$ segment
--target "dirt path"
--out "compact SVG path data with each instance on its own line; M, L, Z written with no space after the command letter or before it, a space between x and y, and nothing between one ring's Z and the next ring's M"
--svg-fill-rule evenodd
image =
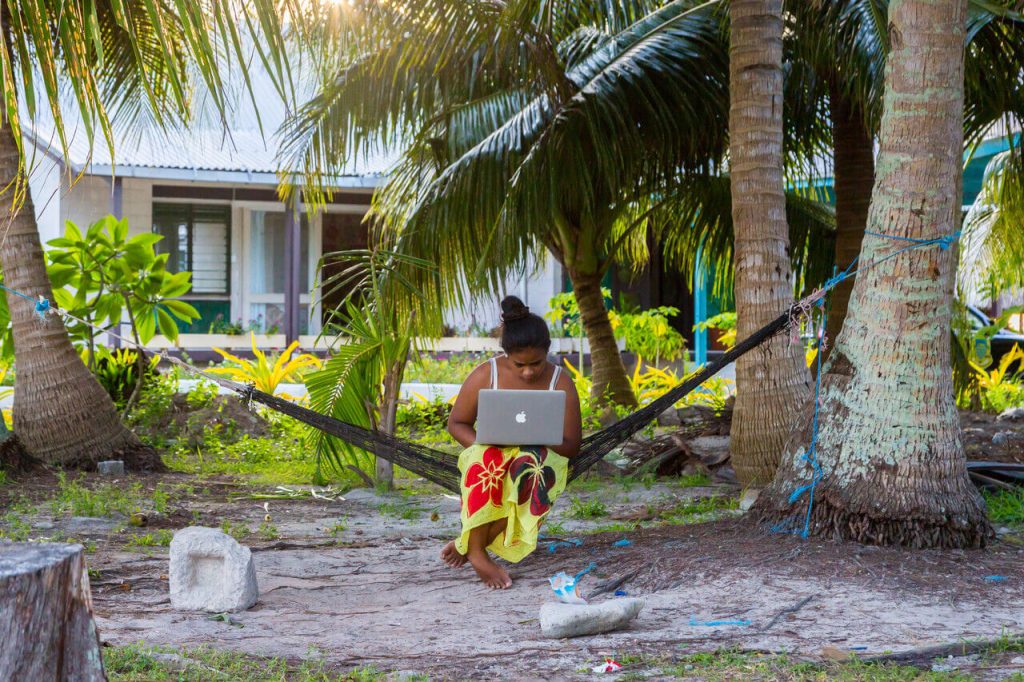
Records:
M1024 551L1010 535L983 552L913 552L802 540L794 536L766 535L747 518L733 517L703 524L668 526L632 532L580 533L610 520L607 516L587 522L567 518L568 500L560 501L553 519L562 534L583 540L579 547L544 548L511 571L516 583L508 592L491 592L477 583L470 569L447 570L437 558L442 541L452 536L458 520L456 503L438 493L382 496L360 489L341 502L294 500L269 502L271 517L281 537L272 541L246 541L255 551L261 599L253 609L232 616L238 624L209 620L206 615L172 611L167 599L166 548L126 551L121 542L104 543L88 560L99 573L92 587L102 639L116 645L142 642L180 647L206 645L260 655L300 658L311 655L311 647L331 663L428 672L435 678L577 679L606 654L654 654L666 656L729 647L816 656L826 648L866 655L1024 632ZM596 565L583 590L606 578L636 573L622 588L648 602L631 629L602 636L556 641L541 639L537 618L540 605L552 598L547 578L558 571L577 572L593 561ZM586 489L580 500L604 499L611 518L643 515L644 511L723 490L658 486L625 490L618 486ZM201 524L218 526L224 518L256 528L265 514L261 501L199 497L189 505ZM721 621L749 621L749 625L705 625ZM628 537L628 547L613 544Z

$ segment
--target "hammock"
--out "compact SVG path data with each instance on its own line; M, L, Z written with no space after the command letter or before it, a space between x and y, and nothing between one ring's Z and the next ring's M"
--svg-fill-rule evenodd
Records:
M385 433L346 423L289 401L238 383L217 378L218 383L238 393L246 400L258 403L289 416L417 474L457 494L459 490L458 456L406 441ZM659 415L738 358L789 326L791 320L806 311L806 299L739 343L720 358L660 397L617 422L585 438L577 455L570 460L569 482L574 480L616 447L641 430Z

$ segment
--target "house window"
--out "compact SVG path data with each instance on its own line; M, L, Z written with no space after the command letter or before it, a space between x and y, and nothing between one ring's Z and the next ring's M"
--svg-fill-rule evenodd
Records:
M154 225L153 230L165 238L156 244L156 252L169 254L167 269L172 272L190 271L192 275L192 295L224 296L230 293L230 208L226 206L216 206L197 204L153 204Z

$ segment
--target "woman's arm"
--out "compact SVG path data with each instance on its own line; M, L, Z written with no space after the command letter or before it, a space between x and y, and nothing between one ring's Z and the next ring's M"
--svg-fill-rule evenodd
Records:
M479 391L490 385L490 369L488 364L484 363L472 371L461 387L449 418L447 428L452 437L464 447L468 448L476 442L475 424L477 416Z
M556 390L565 390L566 400L563 441L561 445L550 447L556 452L566 457L571 458L578 454L582 438L582 425L580 401L574 383L568 373L563 372L556 385Z

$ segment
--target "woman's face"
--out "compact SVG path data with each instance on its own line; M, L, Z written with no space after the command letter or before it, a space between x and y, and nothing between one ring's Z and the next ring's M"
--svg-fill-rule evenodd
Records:
M544 373L547 361L547 351L537 348L528 348L506 353L516 373L522 381L529 384L538 381Z

